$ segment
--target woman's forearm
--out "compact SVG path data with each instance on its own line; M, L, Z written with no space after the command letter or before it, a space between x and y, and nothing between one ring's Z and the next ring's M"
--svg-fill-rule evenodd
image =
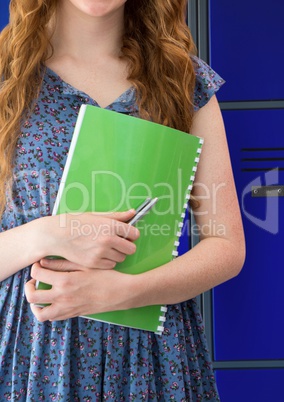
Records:
M44 227L45 225L43 219L33 221L0 233L0 259L1 263L0 276L0 281L2 281L27 266L28 266L37 261L45 255L46 246L45 242Z
M145 273L135 275L125 274L115 270L94 269L81 266L66 260L47 260L33 266L31 274L33 279L26 286L26 293L28 301L33 304L49 303L50 307L42 309L31 308L39 321L52 320L60 320L82 315L92 314L116 310L122 310L156 304L174 304L190 299L238 274L243 264L244 258L244 241L230 241L226 238L210 237L203 240L189 252L170 262ZM36 280L52 284L52 289L47 291L35 291Z
M106 269L114 268L117 262L123 261L127 255L133 254L137 248L133 242L139 237L139 232L135 227L129 226L126 222L134 216L135 210L105 214L86 213L78 215L66 214L62 215L48 216L34 220L19 227L14 228L0 234L0 259L2 266L0 273L0 282L21 269L38 261L42 258L49 255L55 255L60 256L74 263L80 263L87 267L108 268ZM83 229L88 229L87 234ZM76 222L75 229L73 227Z
M245 253L243 241L239 245L235 244L224 238L212 237L203 240L191 250L178 258L154 270L133 277L132 281L133 291L135 297L132 301L133 307L137 307L150 304L175 304L192 298L237 275L243 266Z

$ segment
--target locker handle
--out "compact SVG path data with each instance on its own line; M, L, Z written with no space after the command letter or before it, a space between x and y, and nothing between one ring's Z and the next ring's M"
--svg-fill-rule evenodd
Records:
M284 185L280 185L276 186L252 186L252 190L251 191L252 197L283 197L284 195Z

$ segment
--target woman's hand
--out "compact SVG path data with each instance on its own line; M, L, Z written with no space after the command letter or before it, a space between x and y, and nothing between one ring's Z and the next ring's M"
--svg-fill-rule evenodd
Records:
M127 221L134 216L136 210L130 210L125 212L107 213L85 213L77 215L70 214L66 214L43 218L41 221L41 232L46 232L47 244L44 246L47 253L42 255L57 255L75 263L87 267L92 268L111 269L115 267L116 263L124 261L127 255L131 255L136 251L136 247L133 243L139 236L138 229L127 224Z
M126 309L132 306L132 299L135 295L132 284L135 275L129 275L120 273L114 270L91 269L63 260L52 260L47 263L44 259L40 263L36 263L32 266L31 275L33 279L28 282L25 287L26 296L29 303L31 303L31 310L38 320L42 322L47 320L52 321L62 320L78 316L116 310ZM52 285L52 289L48 290L35 290L36 281L48 283ZM38 305L51 304L43 308L35 306ZM49 269L44 268L41 264L48 266Z

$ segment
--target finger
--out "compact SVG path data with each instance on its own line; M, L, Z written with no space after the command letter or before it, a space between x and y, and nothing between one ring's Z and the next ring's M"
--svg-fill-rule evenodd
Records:
M67 260L47 259L45 258L40 261L41 266L47 269L53 270L54 271L65 272L84 271L90 269ZM125 254L118 251L114 249L110 249L107 254L101 257L97 256L97 263L94 262L93 268L106 269L113 269L118 262L123 262L127 256Z
M110 260L116 263L119 263L124 261L126 257L126 255L125 254L114 249L110 249L106 256L105 255L106 259Z
M53 318L55 315L54 311L51 311L55 308L51 305L43 308L41 308L33 304L31 304L30 307L31 309L33 314L34 314L38 321L42 322L47 321L51 321L55 320Z
M65 259L52 259L45 258L41 259L40 264L42 267L56 271L66 272L77 271L82 269L82 267L77 264Z
M128 209L130 210L119 212L91 212L92 215L101 216L103 216L112 219L117 220L122 222L126 222L134 216L136 211L134 210L136 209Z
M112 219L117 220L122 222L126 222L134 216L136 212L135 209L131 209L126 211L120 212L114 212L110 213L108 217Z
M25 284L25 292L27 300L29 303L33 303L35 301L32 301L33 299L34 292L36 291L35 287L36 283L37 282L33 279L29 281Z
M41 322L45 321L40 319L41 311L44 309L33 304L30 304L30 307L32 312L37 319L37 320Z
M66 260L47 259L45 258L40 261L40 266L49 270L61 272L66 272L85 271L90 268L107 269L113 269L116 265L117 262L122 262L126 258L125 254L121 253L116 250L109 249L107 256L99 257L98 255L96 258L97 262L93 262L93 266L88 268L73 262ZM33 271L32 275L39 275L35 273L36 266Z
M101 269L114 269L117 263L115 261L108 259L104 258L100 258L97 263L93 264L96 265L92 268Z
M53 321L51 322L65 320L74 317L78 317L79 313L78 315L74 310L75 309L67 309L63 311L62 312L62 308L61 308L57 305L52 304L52 305L43 308L39 308L34 305L31 305L30 307L37 320L41 322L48 321Z
M62 276L67 274L63 272L58 272L54 270L50 270L42 267L39 263L35 263L32 267L31 272L31 277L36 280L40 282L46 283L51 285L51 286L57 283L61 282Z
M115 231L118 236L122 237L131 241L134 241L138 239L140 235L140 234L139 230L135 227L122 222L116 222L115 225Z
M56 260L42 259L41 262L41 266L52 271L65 272L85 271L92 268L105 269L113 269L116 265L117 262L121 262L125 260L125 255L114 250L109 250L108 258L96 256L96 260L93 261L92 264L88 264L88 267L77 264L67 260ZM62 261L66 261L63 264Z
M123 254L127 255L131 255L135 253L136 251L136 245L130 241L121 237L120 237L117 236L112 239L112 248Z
M36 290L36 280L32 279L25 284L25 292L27 300L29 303L33 304L38 307L43 307L44 305L49 303L50 291L42 290Z

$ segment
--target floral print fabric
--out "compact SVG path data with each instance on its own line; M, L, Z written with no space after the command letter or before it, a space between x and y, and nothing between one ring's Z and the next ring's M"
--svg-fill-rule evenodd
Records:
M194 299L180 304L168 306L165 330L162 336L148 332L108 324L82 318L75 318L64 321L40 323L34 317L24 295L24 283L30 279L30 267L27 267L0 283L0 402L11 401L33 402L46 401L83 402L106 401L167 401L184 402L219 401L207 347L201 315ZM40 93L32 114L23 125L16 151L15 180L12 193L8 200L0 228L4 231L43 216L51 214L69 147L79 108L82 103L99 106L94 99L64 82L54 71L46 69ZM196 58L196 72L195 109L202 107L224 82L208 65ZM131 88L106 108L136 116L135 90Z

